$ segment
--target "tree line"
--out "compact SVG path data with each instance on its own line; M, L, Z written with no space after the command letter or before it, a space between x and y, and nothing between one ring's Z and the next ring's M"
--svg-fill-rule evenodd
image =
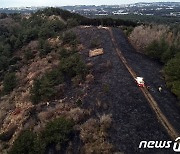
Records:
M151 43L146 49L146 54L151 57L163 63L164 65L163 71L167 85L176 96L180 99L180 44L180 36L177 29L178 27L171 29L174 35L175 40L170 44L164 37L162 38L158 41L156 40Z

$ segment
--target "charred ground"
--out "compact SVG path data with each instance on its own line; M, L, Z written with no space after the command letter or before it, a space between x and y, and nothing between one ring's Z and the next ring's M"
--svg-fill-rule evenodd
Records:
M94 108L96 115L104 113L112 114L113 120L113 124L110 133L109 139L115 146L119 150L127 153L136 152L143 152L143 151L147 154L148 150L139 150L138 147L140 140L170 140L166 132L158 121L155 115L149 106L147 101L125 67L119 59L116 53L111 40L108 30L104 29L100 29L93 27L95 28L81 28L77 29L78 36L80 37L81 42L88 47L90 47L91 43L94 39L98 39L101 43L101 47L103 47L105 54L101 56L93 58L88 58L87 61L93 63L94 67L92 73L95 77L95 83L91 85L91 89L87 97L84 101L85 108ZM161 70L162 66L158 63L141 54L137 53L128 41L125 36L120 29L113 29L113 32L120 49L124 55L130 65L139 76L143 76L145 78L146 84L150 86L150 91L153 96L160 106L167 117L178 130L180 125L178 123L179 119L179 112L176 105L177 100L175 96L166 88L164 80L162 78ZM93 102L96 102L97 97L101 101L102 106L98 109ZM161 93L158 92L158 87L160 84L163 88L163 92ZM110 69L104 67L110 60L111 65ZM104 86L108 86L108 90L104 92L102 91ZM87 58L89 49L83 51ZM103 109L103 106L108 107ZM158 151L152 151L157 153Z

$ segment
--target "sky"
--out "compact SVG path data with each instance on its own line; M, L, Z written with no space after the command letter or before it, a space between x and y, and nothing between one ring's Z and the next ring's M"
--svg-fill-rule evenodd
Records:
M117 5L123 4L127 4L141 2L160 2L158 1L165 2L180 2L180 0L147 0L0 0L0 7L12 7L29 6L57 6L74 5L114 5L119 4Z

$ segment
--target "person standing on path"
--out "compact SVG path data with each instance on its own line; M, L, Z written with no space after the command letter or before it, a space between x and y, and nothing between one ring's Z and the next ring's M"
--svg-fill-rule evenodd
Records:
M162 87L160 85L158 88L159 92L162 92Z

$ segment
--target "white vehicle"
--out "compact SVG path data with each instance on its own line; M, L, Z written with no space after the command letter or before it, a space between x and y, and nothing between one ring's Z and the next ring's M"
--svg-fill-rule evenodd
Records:
M135 80L138 86L141 87L145 87L145 85L144 78L142 77L136 77Z

